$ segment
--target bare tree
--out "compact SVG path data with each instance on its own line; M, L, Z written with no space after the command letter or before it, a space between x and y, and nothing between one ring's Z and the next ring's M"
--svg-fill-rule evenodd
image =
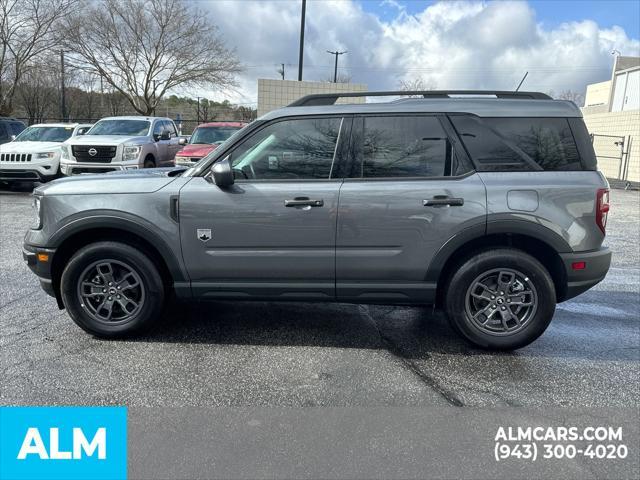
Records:
M31 68L27 69L21 77L21 81L16 90L17 95L16 97L18 105L21 105L28 118L28 124L40 123L44 121L55 107L58 96L58 86L55 75L49 75L47 70L46 65L36 65Z
M402 79L398 82L398 86L399 90L404 91L421 91L434 90L434 86L428 84L421 78L415 78L413 79ZM408 97L416 97L416 95L405 95Z
M557 95L552 91L549 92L549 95L554 98L564 100L569 100L573 102L578 106L583 106L584 104L585 98L584 94L567 89L562 91Z
M335 83L350 83L352 80L352 76L346 73L338 73L336 78L336 82ZM327 82L334 83L334 78L333 75L331 75L321 80Z
M88 0L76 15L69 17L67 24L66 46L78 66L95 72L126 98L136 111L144 115L150 115L167 91L177 87L205 87L223 89L234 85L235 76L241 69L234 53L226 48L205 14L182 0Z
M46 52L50 52L57 46L59 29L62 20L73 8L78 0L0 0L0 115L10 115L13 110L13 102L18 85L27 71L34 66L35 60Z

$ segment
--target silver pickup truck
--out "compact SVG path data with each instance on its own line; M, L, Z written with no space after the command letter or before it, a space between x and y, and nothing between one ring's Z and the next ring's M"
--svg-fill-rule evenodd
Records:
M110 117L99 120L83 137L72 137L63 144L60 162L60 170L63 175L72 175L86 173L102 173L111 171L173 166L175 154L181 147L176 127L172 119L161 117L124 116L122 117Z

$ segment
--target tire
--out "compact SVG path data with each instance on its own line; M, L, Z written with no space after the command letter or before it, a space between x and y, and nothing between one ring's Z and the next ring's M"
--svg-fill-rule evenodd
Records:
M144 163L143 168L155 168L156 166L156 164L154 158L151 156L147 156L145 159Z
M108 338L122 337L145 332L153 327L163 308L165 292L161 276L151 260L141 251L127 244L107 241L90 244L73 255L62 273L61 282L61 292L63 303L74 322L87 332L99 337Z
M445 290L445 310L451 326L470 342L482 348L498 350L513 350L526 346L535 340L545 331L553 317L556 303L555 287L552 279L543 265L530 255L515 249L501 248L480 252L461 262L458 269L450 278Z

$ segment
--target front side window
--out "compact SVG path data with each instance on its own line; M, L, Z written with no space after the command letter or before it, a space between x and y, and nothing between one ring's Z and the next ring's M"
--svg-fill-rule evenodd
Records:
M230 156L236 178L243 179L271 180L276 179L327 179L331 177L332 166L341 124L341 118L326 118L322 119L295 119L278 122L265 127L236 148Z
M110 119L108 120L102 120L96 123L85 135L107 135L130 136L145 136L149 134L150 122L145 120L134 120Z
M437 117L403 116L385 116L383 117L364 117L361 152L351 176L359 178L420 177L441 177L449 174L453 155L452 146Z
M177 133L175 127L173 123L169 121L164 121L164 131L168 132L171 138L177 137Z
M63 142L69 138L70 138L73 132L73 127L28 127L19 134L14 141L18 142L23 141L55 142Z

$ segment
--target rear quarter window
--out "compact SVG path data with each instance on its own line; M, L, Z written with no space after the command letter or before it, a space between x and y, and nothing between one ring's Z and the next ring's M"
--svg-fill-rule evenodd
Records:
M479 118L466 115L451 116L451 120L472 158L476 163L479 171L529 171L534 170L557 171L577 171L584 170L572 131L567 118Z

